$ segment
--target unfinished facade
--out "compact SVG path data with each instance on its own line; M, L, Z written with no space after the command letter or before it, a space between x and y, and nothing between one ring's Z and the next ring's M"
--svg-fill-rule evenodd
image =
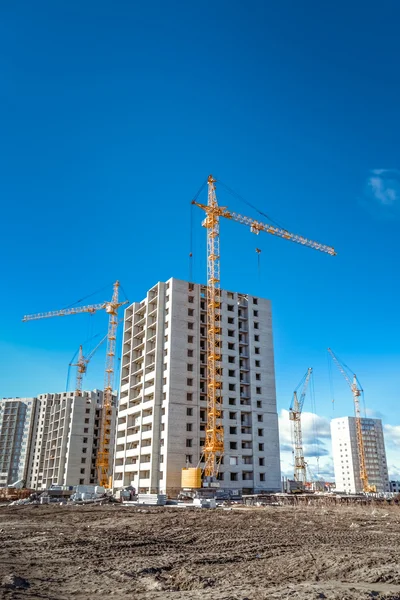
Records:
M172 278L153 287L142 302L130 305L125 311L119 410L117 427L114 478L114 488L132 485L140 492L157 492L175 495L181 487L181 469L187 465L196 466L201 458L206 426L207 344L206 287ZM219 475L221 488L251 492L280 490L280 470L278 420L276 402L271 310L269 301L233 292L221 291L221 314L223 423L225 448Z
M43 394L37 397L38 404L35 434L32 447L29 485L35 489L46 489L52 485L73 486L80 484L97 483L96 457L99 441L103 392L98 390L82 392L82 396L76 396L74 392L69 392L50 394ZM111 429L112 433L111 447L113 451L116 411L114 406ZM111 455L111 465L113 459Z
M348 493L359 493L363 491L363 487L360 476L355 417L334 418L331 422L332 445L336 487L337 491L344 491ZM375 485L378 493L389 492L390 488L382 423L381 419L362 418L361 422L365 453L366 467L369 485Z
M20 481L26 482L29 476L29 461L34 427L36 416L37 403L35 398L4 398L0 400L0 487L5 487Z

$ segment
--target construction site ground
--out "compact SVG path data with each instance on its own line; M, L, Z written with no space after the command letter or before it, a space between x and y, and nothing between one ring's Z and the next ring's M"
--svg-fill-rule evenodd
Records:
M348 600L368 598L400 599L400 508L346 507L265 507L209 510L189 508L135 508L109 504L102 506L61 506L57 505L0 506L0 597L11 599L69 600L73 598L152 599L201 600L333 599Z

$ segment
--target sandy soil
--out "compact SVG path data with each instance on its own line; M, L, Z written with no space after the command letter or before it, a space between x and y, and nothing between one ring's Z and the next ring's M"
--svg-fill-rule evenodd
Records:
M332 599L348 600L370 598L400 599L400 508L379 509L346 507L334 509L274 507L234 510L209 510L168 508L140 509L115 505L88 507L54 506L0 507L0 597L10 599L69 600L73 598L113 598L200 600Z

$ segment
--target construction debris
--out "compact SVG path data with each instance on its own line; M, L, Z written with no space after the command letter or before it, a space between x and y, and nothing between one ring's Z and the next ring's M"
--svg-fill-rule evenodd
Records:
M167 500L167 496L164 494L140 494L139 492L138 497L138 504L143 504L157 506L163 506L165 505Z

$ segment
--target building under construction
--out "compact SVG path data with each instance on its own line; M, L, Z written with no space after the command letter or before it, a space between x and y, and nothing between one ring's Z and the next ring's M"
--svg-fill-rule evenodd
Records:
M356 417L342 417L333 419L331 423L332 446L336 487L337 491L352 493L359 493L363 491L363 483L360 476L360 464L357 438ZM390 488L382 424L381 419L360 418L365 460L365 467L368 474L368 480L378 493L390 492Z
M81 484L97 483L98 477L96 463L99 447L104 406L102 390L87 391L40 394L37 398L22 399L0 399L0 485L6 486L22 480L27 487L40 490L48 488L53 485L70 486ZM111 420L111 463L113 458L114 438L116 415L116 397L113 396Z
M181 470L187 465L204 467L203 456L207 423L207 287L172 278L153 287L142 302L133 303L125 311L120 392L114 472L114 487L133 486L140 492L177 494L181 488ZM280 467L278 421L276 401L271 311L270 301L252 296L221 290L220 339L221 358L220 379L221 414L218 418L224 437L224 450L218 470L218 482L221 488L249 493L280 490Z

